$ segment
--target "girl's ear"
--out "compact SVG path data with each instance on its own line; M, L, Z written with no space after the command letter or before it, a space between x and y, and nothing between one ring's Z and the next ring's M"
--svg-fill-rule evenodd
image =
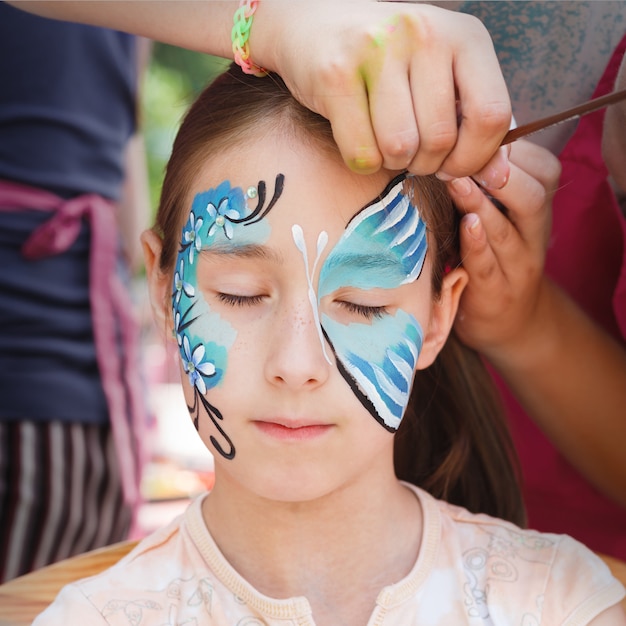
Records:
M417 363L417 369L424 369L431 365L439 353L446 341L451 330L458 308L461 295L468 281L468 274L464 268L459 267L452 270L443 278L440 296L433 304L429 326L425 333L421 351Z
M145 267L152 312L157 328L163 332L166 339L171 338L173 325L171 310L171 278L162 272L159 266L162 248L162 242L160 238L152 229L143 232L140 238L143 250Z

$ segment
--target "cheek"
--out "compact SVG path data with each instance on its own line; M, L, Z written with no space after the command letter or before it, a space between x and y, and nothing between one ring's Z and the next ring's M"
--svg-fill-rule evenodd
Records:
M234 444L228 433L228 428L224 421L226 407L222 406L215 391L222 386L228 370L232 369L230 353L237 336L235 329L219 315L210 309L199 290L194 290L189 294L184 294L178 299L174 295L173 302L176 338L179 345L184 394L194 425L207 445L211 444L217 453L227 459L233 459L236 453Z
M239 245L246 243L260 243L269 237L269 225L264 221L253 223L254 212L247 204L248 199L256 198L259 192L257 210L263 207L265 193L261 193L255 188L250 188L245 194L241 188L232 188L229 181L224 181L214 189L199 193L194 198L189 216L182 230L172 289L172 309L176 337L179 348L183 371L188 378L189 384L204 396L208 390L220 386L229 366L229 353L238 333L231 323L208 305L199 289L198 272L202 250L208 249L216 242L227 243L233 240ZM279 174L273 202L279 197L282 187L278 189Z
M395 431L399 426L409 399L414 371L422 344L423 334L421 327L415 317L399 309L395 315L385 317L370 324L341 324L324 315L322 324L336 355L339 370L369 413L387 430Z
M228 354L237 334L232 325L209 307L198 287L195 264L187 267L182 263L174 280L172 301L175 333L179 349L183 371L191 387L196 389L204 396L209 389L220 385L225 374L229 358Z

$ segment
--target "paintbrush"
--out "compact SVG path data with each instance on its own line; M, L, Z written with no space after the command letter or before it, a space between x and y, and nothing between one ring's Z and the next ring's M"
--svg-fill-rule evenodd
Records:
M509 131L502 140L501 145L506 145L516 140L554 125L563 122L577 118L622 100L626 99L626 88L591 100L563 111L520 126Z

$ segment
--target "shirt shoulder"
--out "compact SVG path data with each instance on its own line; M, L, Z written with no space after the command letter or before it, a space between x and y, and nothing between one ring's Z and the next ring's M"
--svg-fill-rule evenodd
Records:
M221 553L204 522L201 508L203 497L191 502L185 514L143 540L128 554L112 567L99 575L79 581L65 588L55 601L38 619L36 626L58 625L77 626L106 624L113 626L141 626L159 624L201 624L205 626L231 626L235 624L263 624L274 626L290 620L294 623L310 623L310 607L305 598L278 600L263 596L238 574Z
M566 535L562 535L554 558L546 588L543 616L546 623L552 623L558 616L567 615L563 622L564 626L576 626L586 624L606 609L622 600L626 595L623 585L614 578L607 565L594 553L581 543Z
M105 617L96 609L73 583L64 587L55 600L45 611L37 616L33 622L33 626L52 626L60 624L72 625L87 624L94 626L104 625L108 624Z
M89 624L109 624L114 625L194 622L221 625L223 622L207 619L211 615L214 583L205 562L186 530L185 519L195 514L194 508L199 508L199 500L192 503L184 515L144 539L129 553L113 566L100 574L76 582L64 588L51 606L39 616L35 622L36 626L62 623L66 626Z
M520 528L512 523L482 514L474 514L462 508L438 501L441 518L441 560L447 564L459 563L464 573L466 604L469 616L480 617L490 616L496 624L502 623L557 624L570 625L585 624L606 609L620 601L625 595L624 588L613 576L603 561L581 543L566 535L559 535ZM524 621L516 622L510 619L514 614Z

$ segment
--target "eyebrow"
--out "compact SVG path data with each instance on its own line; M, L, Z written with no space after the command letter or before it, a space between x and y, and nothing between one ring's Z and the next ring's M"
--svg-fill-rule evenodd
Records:
M202 257L211 260L211 257L218 258L250 259L254 259L266 261L279 265L284 264L284 257L278 252L265 246L257 244L214 244L209 248L203 248L201 252Z

